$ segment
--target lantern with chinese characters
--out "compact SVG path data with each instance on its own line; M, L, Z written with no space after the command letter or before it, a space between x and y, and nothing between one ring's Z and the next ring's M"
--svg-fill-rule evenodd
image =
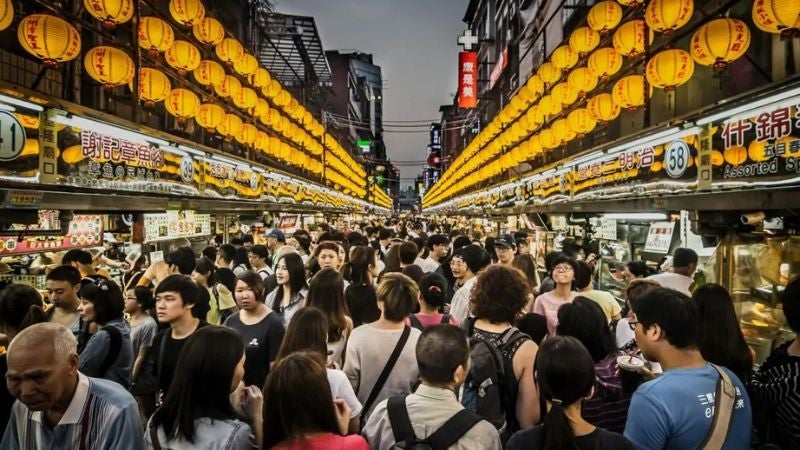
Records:
M596 119L584 108L579 108L574 110L568 115L567 122L571 130L579 136L582 136L594 129L596 125Z
M109 89L126 84L131 82L135 73L135 69L133 61L129 55L124 51L110 46L100 46L93 48L86 52L84 59L84 66L87 73L91 78L103 84L105 88Z
M551 57L551 61L554 67L560 70L570 69L570 68L574 67L578 60L578 53L573 50L570 46L564 45L555 49Z
M205 17L205 9L201 0L170 0L169 7L170 14L174 20L188 29L192 28L193 24L198 23Z
M103 28L113 29L119 24L127 22L132 19L134 9L132 0L84 0L83 2L87 12L94 17L102 22Z
M253 113L254 117L263 121L264 116L269 113L269 106L268 102L264 99L259 97L256 102Z
M183 125L188 120L196 115L200 107L200 100L198 96L189 90L181 88L177 88L171 90L164 102L165 108L167 112L176 118L179 124Z
M274 79L269 83L262 89L262 93L268 98L273 99L283 90L279 81Z
M256 140L258 136L258 129L254 125L247 123L242 126L240 131L235 136L236 141L242 144L249 146L255 144Z
M193 72L194 79L201 85L209 89L213 88L213 86L220 84L223 80L226 74L223 67L215 61L211 60L202 60Z
M174 44L174 32L168 23L156 17L142 17L139 24L139 29L138 38L140 47L147 50L152 58L157 59L159 52L166 52Z
M561 82L552 87L551 94L554 100L555 101L560 102L563 107L567 107L573 104L577 99L578 93L570 87L567 82Z
M752 18L757 27L763 31L774 34L780 34L784 36L793 36L797 37L800 33L800 0L755 0L752 9Z
M613 48L609 47L604 47L597 50L590 55L588 62L588 68L594 72L601 80L603 80L610 76L615 75L622 67L622 55Z
M550 62L545 62L539 67L537 71L537 75L542 82L547 86L551 85L553 83L559 79L561 75L561 71L557 68Z
M614 1L607 0L596 3L590 10L587 16L587 23L591 29L600 33L605 34L616 27L622 19L622 8Z
M34 14L24 17L18 27L18 38L21 45L28 53L42 60L45 67L55 68L58 63L72 60L79 55L81 47L80 33L68 22L58 17L46 14Z
M196 114L195 119L199 125L212 133L221 123L226 114L224 109L219 105L212 103L205 103L200 106Z
M640 20L633 20L624 23L616 30L613 36L613 46L622 55L631 57L635 57L644 52L645 44L645 39L646 25L644 21ZM653 30L646 30L649 37L649 43L652 43L654 36Z
M244 49L241 43L234 38L224 38L222 42L215 46L215 51L220 60L232 66L236 60L240 59L244 54Z
M645 71L647 79L651 86L658 88L662 88L668 91L673 91L676 87L685 83L690 79L694 71L694 64L690 55L686 51L678 49L669 49L658 53L651 58L648 63Z
M217 20L211 17L205 17L193 25L193 34L198 41L207 46L216 46L224 40L225 36L225 31L221 23Z
M156 103L165 100L171 90L170 81L164 73L156 69L150 68L141 68L137 80L139 86L138 97L145 102L146 108L152 108ZM134 91L132 85L130 90Z
M0 0L0 31L4 30L10 26L13 21L14 17L14 11L13 4L11 0Z
M593 90L597 86L598 78L594 72L586 67L581 67L572 71L569 75L567 81L570 87L576 92L578 96L582 97L587 93Z
M601 38L598 32L588 27L581 27L573 31L569 39L569 46L581 56L585 55L595 49L599 45Z
M170 66L176 69L181 76L185 75L189 71L193 71L199 67L201 60L201 55L199 50L192 44L187 41L181 40L176 40L170 48L165 52L165 60Z
M216 85L214 85L214 89L217 94L218 95L223 98L228 98L238 94L242 87L241 82L235 77L230 75L226 75L220 83Z
M644 105L647 98L644 87L645 83L644 77L640 75L631 75L622 78L615 83L612 89L612 95L614 102L623 108L630 110L634 110L639 107Z
M528 131L532 131L538 128L544 121L544 116L542 112L542 108L538 104L531 107L526 113L526 117L530 128Z
M576 133L571 129L566 119L562 118L557 120L553 122L552 128L554 135L559 142L559 144L568 143L576 137Z
M241 130L243 126L243 122L241 118L234 114L226 113L217 127L217 132L222 135L227 139L231 139L238 134Z
M283 106L288 105L291 100L291 95L287 92L289 91L282 90L282 92L272 100L274 101L276 105L283 107Z
M252 80L253 87L259 89L264 87L268 85L272 80L272 79L269 73L265 68L258 67L253 75Z
M538 134L533 136L526 141L525 152L525 156L528 161L542 153L542 146L540 141L540 137Z
M655 31L661 32L667 35L675 30L684 26L690 21L694 12L693 0L651 0L648 4L645 11L645 19L649 27Z
M534 74L527 80L526 85L529 89L531 93L533 102L539 99L544 90L544 85L541 79L538 75Z
M591 98L587 104L587 111L600 123L605 123L615 119L621 113L621 107L614 102L611 94L605 93L601 93Z
M544 150L550 150L556 148L560 144L554 135L552 130L549 128L547 128L542 130L539 134L540 141L541 145Z
M252 89L247 87L243 87L236 95L232 95L232 99L234 104L239 108L243 110L248 110L256 106L258 100L258 96L256 92Z
M234 61L233 66L234 70L241 75L246 76L253 74L259 67L258 61L252 54L248 53L244 53L243 56Z
M636 8L640 6L644 3L644 0L617 0L621 5L626 6L630 8Z
M749 29L743 21L735 19L721 18L710 21L697 30L691 40L690 49L693 59L699 64L706 66L712 66L719 71L726 68L729 63L743 56L749 47L751 38Z

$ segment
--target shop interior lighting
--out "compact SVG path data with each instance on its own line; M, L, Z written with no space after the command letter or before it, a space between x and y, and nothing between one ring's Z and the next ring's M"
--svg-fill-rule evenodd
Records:
M619 220L648 220L652 221L661 220L665 220L669 217L666 213L652 212L648 212L644 213L607 213L602 216L606 219Z
M6 95L0 94L0 101L8 104L22 107L33 110L39 112L43 111L45 109L40 105Z
M751 116L759 112L761 108L768 107L772 108L776 107L778 102L787 103L793 105L797 103L798 99L791 98L800 95L800 87L793 89L770 96L747 104L732 108L707 116L696 121L697 125L703 125L725 119L730 120L742 115Z
M0 103L0 110L12 112L16 111L16 110L13 106L7 105Z
M71 115L67 116L57 115L54 122L73 127L90 130L99 133L141 143L148 143L155 144L159 146L169 146L168 142L162 139L146 135L105 123L82 117Z
M178 148L190 154L197 155L195 156L205 157L206 153L188 146L184 145L180 144L182 145L178 145Z

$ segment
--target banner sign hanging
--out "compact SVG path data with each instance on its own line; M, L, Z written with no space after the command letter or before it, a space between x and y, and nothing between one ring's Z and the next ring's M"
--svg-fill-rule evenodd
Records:
M459 108L463 108L474 109L477 104L477 83L478 73L477 52L459 52L459 81L458 86Z

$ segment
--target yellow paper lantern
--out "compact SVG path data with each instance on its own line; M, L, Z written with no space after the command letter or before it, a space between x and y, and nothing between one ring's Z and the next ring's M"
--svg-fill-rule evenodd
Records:
M644 83L644 77L640 75L631 75L622 78L615 83L612 90L612 95L614 102L622 108L633 110L643 105L647 99L645 94Z
M87 73L92 79L101 83L105 88L109 89L126 84L131 82L135 73L135 69L133 61L129 55L122 50L108 46L99 46L91 49L85 54L84 61L84 66Z
M143 68L139 70L139 75L137 81L139 86L138 93L138 97L145 102L145 107L152 108L158 102L163 101L168 96L171 89L170 81L164 73L156 69L150 68Z
M560 82L553 87L551 91L551 95L554 101L559 103L564 107L572 105L577 99L578 93L569 86L567 82Z
M138 38L140 47L147 50L154 59L158 57L158 53L167 51L174 44L174 32L168 23L156 17L151 17L142 17L139 24L139 29Z
M226 75L224 68L218 62L211 60L201 60L198 66L193 72L194 79L201 85L208 88L211 88L221 83Z
M233 66L234 70L241 75L246 76L253 74L259 67L259 62L252 54L248 53L244 53L244 55L234 61Z
M242 86L240 81L235 77L230 75L226 75L219 84L215 85L214 89L217 94L218 95L223 98L227 98L232 97L238 94L241 90Z
M45 14L33 14L23 18L18 27L18 39L22 47L30 54L42 60L45 67L52 68L56 67L58 63L72 60L79 55L81 47L81 40L79 32L68 22L56 16Z
M597 50L590 55L588 62L588 68L594 72L600 79L605 79L610 76L615 75L622 67L622 55L613 48L609 47L604 47Z
M616 0L623 6L625 6L630 8L634 8L638 7L644 3L644 0Z
M205 17L193 25L193 34L198 41L207 46L215 46L221 43L225 37L225 30L221 23L217 20L211 17Z
M115 28L117 24L125 23L132 19L134 9L132 0L84 0L84 5L88 13L102 22L103 27L110 29Z
M169 11L174 20L188 29L192 27L194 23L199 23L205 16L205 9L202 2L199 0L170 0L169 7Z
M685 83L690 79L694 71L694 64L691 57L688 52L678 49L669 49L658 53L651 58L646 67L646 77L651 86L664 89L668 91L673 91L676 87Z
M607 93L603 93L595 96L590 99L587 104L587 110L598 122L603 123L609 122L619 116L621 110L620 106L615 103L611 94Z
M586 108L579 108L574 110L568 115L567 120L569 126L572 131L578 135L581 136L593 130L596 125L596 120Z
M14 11L13 4L11 0L0 0L0 31L7 29L12 23L14 18Z
M542 82L548 86L556 81L560 78L561 74L561 70L556 67L553 63L549 62L545 62L539 67L537 71L537 75Z
M197 111L197 115L195 117L196 123L210 132L214 131L222 122L222 120L225 116L225 109L214 103L203 103Z
M540 137L538 134L531 137L527 142L526 140L525 155L526 159L529 160L541 154L542 150L542 146L540 141Z
M240 131L235 136L236 141L242 144L247 145L254 145L258 136L258 129L254 125L247 123L242 126Z
M245 87L243 87L237 94L232 96L233 102L237 107L244 110L248 110L256 106L258 100L258 96L256 92L252 89Z
M262 89L262 93L269 98L272 99L279 95L282 90L281 84L277 79L273 79L269 84Z
M165 60L170 66L177 70L179 74L183 76L189 71L193 71L199 67L201 60L201 55L199 50L192 44L184 40L176 40L170 48L165 52Z
M732 146L728 148L723 152L724 159L729 165L737 166L743 163L747 160L748 155L748 151L745 147L741 146Z
M262 119L269 111L269 106L268 102L264 99L259 97L256 102L253 113L254 117L258 119Z
M529 131L532 131L538 128L544 121L544 115L542 109L539 105L533 105L526 113L526 117L528 120L529 127Z
M573 50L570 46L564 45L555 49L551 57L551 61L556 68L560 70L570 69L570 68L574 67L578 60L578 53Z
M596 31L588 27L580 27L573 31L569 39L569 46L576 52L582 56L592 51L599 45L601 38L600 34Z
M598 82L598 77L594 72L586 67L581 67L572 71L569 75L567 81L571 89L572 89L576 92L578 96L582 96L591 91L594 90Z
M800 32L800 0L755 0L752 9L752 18L757 27L763 31L774 34L780 34L784 36L797 36Z
M651 0L648 4L645 11L645 19L648 25L652 30L668 34L685 25L690 21L694 12L694 7L693 0Z
M632 20L622 24L615 32L613 36L613 45L616 51L625 56L635 57L644 52L645 44L646 23L642 20ZM652 30L648 30L648 43L652 43L654 38L654 34Z
M762 141L752 140L748 147L748 155L750 159L756 162L762 162L768 160L769 156L766 151L766 142Z
M224 38L222 42L218 44L215 48L216 55L224 62L232 66L234 62L241 58L244 54L244 49L241 43L234 38Z
M562 118L557 120L553 122L552 129L554 135L559 144L564 144L569 142L576 137L576 133L570 128L568 123L566 119Z
M194 117L197 113L201 105L199 97L190 90L181 88L177 88L171 90L164 102L165 110L176 118L181 125L188 119Z
M600 33L605 34L618 25L622 18L622 9L616 2L608 0L596 3L590 10L587 16L587 23L591 29Z
M256 69L256 70L252 78L252 83L255 88L259 89L264 87L268 85L272 80L272 79L269 73L266 69L260 67Z
M241 130L244 124L241 118L234 114L226 113L223 117L220 123L217 127L217 131L222 135L228 139L230 139L237 135Z
M550 128L545 128L547 129L543 129L539 135L542 148L546 150L550 150L555 148L561 143L557 139L553 132Z
M691 56L699 64L706 66L711 66L719 70L724 69L728 64L744 55L749 47L751 39L750 30L744 22L736 19L721 18L710 21L698 29L693 36L690 45Z
M535 101L539 99L544 90L544 84L539 76L534 74L526 81L526 87L530 90L531 94L531 101Z

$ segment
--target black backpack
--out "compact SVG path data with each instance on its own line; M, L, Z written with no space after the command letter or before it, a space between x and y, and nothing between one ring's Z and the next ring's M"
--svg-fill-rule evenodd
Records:
M423 325L416 315L412 313L409 317L410 323L412 327L418 329L421 331L425 330ZM450 314L443 314L439 323L440 324L450 324Z
M431 435L421 440L416 437L408 413L405 402L406 396L390 397L387 404L388 415L396 443L390 449L415 450L445 450L456 443L472 428L481 421L480 417L470 410L463 409L453 416Z
M466 408L492 424L499 431L502 440L507 439L511 434L519 429L515 411L518 388L513 368L513 362L503 356L502 351L521 340L530 339L528 335L524 334L515 327L511 327L502 334L497 345L474 334L474 320L468 320L467 328L470 339L470 356L471 364L469 373L463 387L461 402Z
M110 346L105 358L98 371L98 377L105 378L107 373L114 363L119 357L122 344L122 334L115 326L107 326L98 331L104 331L108 333L110 340Z

